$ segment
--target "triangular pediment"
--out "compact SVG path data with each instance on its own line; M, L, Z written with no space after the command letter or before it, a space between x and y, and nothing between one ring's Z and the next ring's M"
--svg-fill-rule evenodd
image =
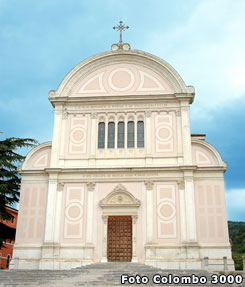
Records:
M112 206L110 207L117 206L122 206L139 207L140 205L140 201L137 199L129 192L127 190L121 183L114 188L114 190L103 199L100 202L100 206L102 207L106 207Z

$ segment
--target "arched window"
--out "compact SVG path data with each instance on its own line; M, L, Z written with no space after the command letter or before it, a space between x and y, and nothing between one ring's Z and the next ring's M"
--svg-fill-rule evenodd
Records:
M10 256L11 255L7 255L6 268L8 269L9 268Z
M117 147L120 148L124 148L124 137L125 127L124 122L118 122L118 140Z
M137 147L140 147L138 148L144 147L144 122L142 121L138 121L137 124Z
M104 122L100 122L98 126L98 148L104 148L105 146L105 124Z
M127 130L127 147L129 148L134 147L134 123L133 121L129 121L128 123Z
M115 123L113 122L109 122L108 127L108 148L114 148L115 142Z

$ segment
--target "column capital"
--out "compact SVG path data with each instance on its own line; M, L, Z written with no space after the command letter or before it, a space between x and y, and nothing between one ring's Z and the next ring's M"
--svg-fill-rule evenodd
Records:
M177 117L181 116L181 111L179 110L176 111L176 116L179 116Z
M91 114L91 118L94 119L98 118L97 117L97 113L96 112L92 112Z
M102 218L105 224L107 223L108 219L109 216L105 215L102 215Z
M145 182L146 190L153 190L154 182L152 181L145 181L144 184Z
M58 182L57 189L59 192L62 192L64 188L65 183L63 182Z
M151 111L146 111L146 117L149 118L151 117L152 113Z
M94 191L95 189L95 183L93 182L87 182L87 187L88 191Z
M179 190L180 189L185 189L185 182L186 181L182 180L177 182Z
M68 115L68 113L67 108L64 108L63 111L62 117L63 119L67 119Z
M132 220L134 225L135 224L138 218L138 215L132 215Z

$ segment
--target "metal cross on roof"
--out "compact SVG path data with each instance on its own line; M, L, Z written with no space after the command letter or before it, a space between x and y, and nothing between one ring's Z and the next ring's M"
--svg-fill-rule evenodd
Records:
M123 31L129 28L129 26L125 26L123 23L123 21L121 21L120 20L119 25L113 27L114 30L120 31L120 38L119 45L122 45L123 41L122 43L122 31Z

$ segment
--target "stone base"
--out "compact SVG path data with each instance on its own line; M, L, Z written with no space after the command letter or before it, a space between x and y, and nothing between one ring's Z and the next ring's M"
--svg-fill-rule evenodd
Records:
M132 258L132 262L136 263L139 261L144 264L164 269L176 269L180 270L189 269L201 269L211 271L234 271L234 263L231 257L230 247L223 246L213 247L203 246L201 247L194 244L186 246L161 246L152 244L145 247L145 260L140 260L136 257ZM10 264L10 269L36 269L57 270L70 269L98 262L107 262L107 257L98 258L94 258L94 246L68 246L46 245L43 246L15 246L13 257Z
M15 246L14 251L13 258L11 261L10 269L37 269L54 270L58 270L69 269L84 266L90 264L95 263L93 256L94 246L61 246L49 244L48 246L47 244L42 246Z
M152 245L146 246L146 255L145 264L163 269L177 269L181 270L186 269L200 269L214 271L235 271L234 262L231 256L231 251L229 246L225 247L218 246L216 247L201 247L196 244L176 247L162 246Z

